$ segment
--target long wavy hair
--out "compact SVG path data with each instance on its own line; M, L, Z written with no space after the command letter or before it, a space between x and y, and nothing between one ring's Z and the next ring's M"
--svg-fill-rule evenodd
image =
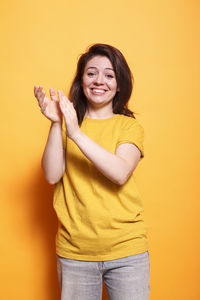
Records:
M87 99L83 91L82 84L82 79L87 62L95 56L103 56L107 57L110 61L113 67L115 73L117 84L119 91L117 91L113 99L112 105L113 109L113 113L117 114L121 114L135 118L134 113L128 109L128 102L132 93L133 85L134 80L132 74L128 65L122 53L116 48L112 46L105 44L98 44L91 45L85 53L81 55L78 61L76 73L69 92L69 98L72 102L77 113L79 125L81 124L85 115L87 108Z

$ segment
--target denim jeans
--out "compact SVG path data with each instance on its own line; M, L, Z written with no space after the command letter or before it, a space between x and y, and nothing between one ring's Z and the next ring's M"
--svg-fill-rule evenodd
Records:
M142 253L118 259L106 261L83 261L64 258L57 255L57 265L59 282L61 289L61 300L100 300L102 296L102 280L104 280L109 300L149 300L150 284L150 273L149 252L147 251Z

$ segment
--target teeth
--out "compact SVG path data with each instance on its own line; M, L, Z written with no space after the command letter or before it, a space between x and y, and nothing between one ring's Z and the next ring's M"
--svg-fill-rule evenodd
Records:
M98 89L93 89L94 92L100 93L104 93L106 91Z

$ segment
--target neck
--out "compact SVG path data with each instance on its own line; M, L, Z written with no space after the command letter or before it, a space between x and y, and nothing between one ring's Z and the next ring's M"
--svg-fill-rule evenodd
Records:
M104 119L114 116L114 114L112 110L113 109L108 109L110 110L103 108L95 109L95 110L90 107L88 107L85 115L86 117L96 119Z
M114 114L113 112L109 114L101 114L94 112L90 113L92 112L87 113L86 111L85 117L95 119L106 119L111 117L115 115Z

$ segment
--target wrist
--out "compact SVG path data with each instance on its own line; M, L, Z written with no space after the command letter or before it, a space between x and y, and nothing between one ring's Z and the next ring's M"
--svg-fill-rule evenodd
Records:
M62 120L58 121L51 121L51 124L54 125L62 125Z
M53 127L54 128L58 128L56 127L62 128L62 122L56 122L58 121L55 122L51 122L51 129Z
M71 136L69 136L71 139L72 140L76 143L78 142L83 134L83 133L80 128L78 128L75 133Z

